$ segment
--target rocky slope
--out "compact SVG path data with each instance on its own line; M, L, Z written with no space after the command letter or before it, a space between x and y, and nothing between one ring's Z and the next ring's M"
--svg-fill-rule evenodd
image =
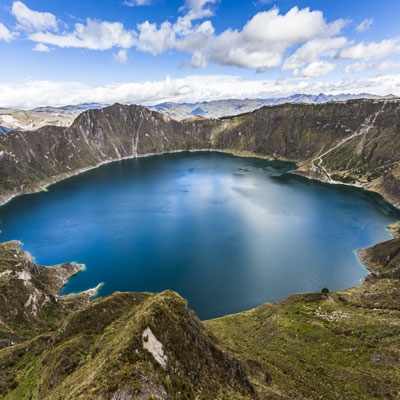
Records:
M77 117L69 128L46 126L35 131L11 132L0 136L0 204L16 195L37 191L54 182L109 161L149 154L196 149L209 149L274 158L293 160L300 165L298 173L326 181L347 183L378 191L389 201L396 205L400 205L400 171L399 167L400 147L400 102L396 100L354 100L345 102L320 104L287 104L259 109L251 113L216 119L195 118L178 122L162 114L151 111L141 106L116 104L99 110L88 110Z
M40 107L29 110L24 110L13 108L0 108L0 134L2 134L12 130L34 130L47 125L61 126L65 127L70 126L75 118L82 112L90 108L101 108L101 105L96 103L87 103L74 106L54 107Z
M59 324L59 320L73 310L89 302L90 293L83 293L79 295L59 296L57 294L66 282L68 277L77 273L82 269L84 265L66 263L49 268L36 265L30 255L20 249L21 242L14 241L6 243L0 243L0 348L6 347L52 329Z
M59 296L55 293L65 282L65 278L80 269L72 263L53 267L42 267L35 265L30 256L19 249L19 242L9 242L0 245L0 344L0 398L7 399L65 400L70 399L170 399L223 398L235 399L254 398L254 390L243 365L216 345L212 336L188 307L187 302L173 292L167 291L159 294L141 293L118 293L89 302L89 294Z

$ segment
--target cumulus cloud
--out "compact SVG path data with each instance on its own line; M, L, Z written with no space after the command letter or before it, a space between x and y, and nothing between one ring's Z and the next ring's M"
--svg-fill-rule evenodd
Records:
M369 29L373 23L373 18L369 18L371 19L365 19L356 27L356 31L362 33L360 32L364 32L368 30L370 30Z
M152 53L154 55L160 54L167 49L173 47L175 43L175 33L173 27L171 23L167 21L163 22L159 28L158 28L156 24L147 21L143 23L138 25L139 35L138 39L137 46L140 50Z
M125 63L126 62L128 57L127 55L127 51L123 49L120 49L118 52L113 54L115 60L121 63Z
M155 55L163 52L169 49L177 49L184 52L200 54L202 48L206 47L209 41L211 41L214 33L214 29L210 21L206 21L193 27L190 21L180 18L175 24L165 21L159 27L155 24L147 21L138 25L139 34L137 42L137 48L143 51L149 52ZM201 55L204 60L205 56Z
M33 49L34 51L43 52L48 52L50 51L49 47L45 45L42 43L38 43Z
M191 21L193 20L207 18L205 17L210 17L214 15L214 13L209 6L209 5L217 3L220 0L186 0L185 5L180 8L180 11L188 11L185 18Z
M126 49L133 48L156 55L172 50L188 53L191 57L191 66L195 68L205 67L208 63L256 69L260 71L279 66L282 62L283 55L295 46L302 46L286 60L283 69L301 68L304 64L317 62L319 56L331 55L332 50L337 50L346 44L346 38L333 36L338 35L347 22L341 18L329 23L325 20L322 11L313 11L308 8L301 9L294 7L285 14L281 14L279 9L275 7L267 11L257 13L239 30L228 29L217 35L210 20L198 21L214 15L213 7L221 0L187 0L180 10L185 13L174 22L166 21L159 24L148 21L138 24L136 30L127 30L121 22L98 21L88 18L85 23L76 23L73 29L62 33L52 32L57 29L57 20L53 14L33 11L19 1L13 3L13 13L21 27L30 32L27 38L42 45L34 49L36 50L45 45L82 48L94 50L105 50L113 48ZM125 4L133 6L148 4L150 0L126 0ZM126 52L114 53L114 58L122 62L127 61Z
M212 61L222 65L234 65L240 67L248 67L263 70L267 68L278 66L281 62L283 54L288 48L317 38L326 38L338 34L346 23L346 20L339 19L329 24L324 19L321 11L312 11L308 8L302 9L294 7L284 15L280 14L278 9L274 8L268 11L258 13L243 27L242 31L232 30L227 30L215 38L212 44L208 58Z
M321 56L328 56L326 55L334 56L333 51L337 51L337 49L342 48L347 44L347 38L343 37L337 37L333 38L319 38L311 40L302 45L298 50L285 60L282 69L285 70L299 68L308 63L316 61Z
M270 68L281 67L283 71L293 70L293 76L310 78L326 74L334 70L342 59L367 61L384 58L400 50L400 38L368 43L350 43L346 37L339 35L348 21L343 18L328 22L321 11L294 7L284 14L276 7L257 13L239 29L230 29L217 33L210 19L214 14L215 7L220 0L185 0L185 4L179 9L183 14L174 21L166 21L159 23L147 21L137 24L135 29L129 30L120 22L101 21L89 18L83 23L76 23L70 27L65 24L65 31L58 33L58 24L62 24L52 13L33 11L20 1L14 1L11 12L16 17L18 29L25 31L29 40L37 43L33 50L45 52L50 50L49 46L80 48L95 50L115 50L112 54L116 61L123 63L128 60L127 50L131 48L156 55L169 51L186 52L191 59L190 64L193 68L204 68L209 62L219 65L255 69L260 73ZM0 40L10 41L17 36L0 23ZM151 4L154 0L121 0L125 5L138 6ZM346 66L347 73L360 71L367 67L361 63ZM366 30L373 23L373 19L365 19L357 28L359 32ZM391 64L387 61L382 67L375 65L378 71ZM266 4L269 0L258 0Z
M288 48L314 39L318 37L325 38L338 34L346 23L346 21L339 19L329 24L324 19L321 11L312 11L308 8L302 9L294 7L282 16L277 8L258 13L246 23L241 31L228 29L219 35L214 35L212 39L204 42L207 46L197 48L197 52L203 52L203 59L222 65L231 65L239 67L254 68L260 71L280 65L283 54Z
M114 47L118 47L126 49L132 47L135 42L135 32L125 30L123 24L116 22L113 23L109 22L92 20L88 18L85 25L81 23L75 23L75 30L71 33L66 33L59 35L48 32L38 32L34 33L29 36L30 40L37 42L54 45L61 47L70 47L85 48L93 50L103 50L110 49Z
M4 24L0 23L0 40L5 40L3 41L9 42L17 37L17 33L13 32L11 32Z
M391 55L394 51L400 51L400 39L387 39L380 42L376 42L366 43L363 42L343 49L338 53L337 58L342 59L361 59L372 60L387 57Z
M378 70L383 71L389 70L396 69L400 68L400 62L395 61L391 60L388 60L383 62L378 65Z
M321 76L333 71L336 67L337 66L333 63L325 61L315 61L311 63L306 67L301 70L295 69L293 74L294 76L310 78L311 77L316 77Z
M363 71L368 70L375 68L375 64L368 63L362 62L359 62L346 66L345 71L347 73L358 73Z
M176 23L164 22L158 25L147 21L138 25L139 34L137 46L140 50L149 52L153 54L159 54L169 49L175 49L192 54L192 67L206 66L207 62L211 62L221 65L231 65L240 67L255 68L261 71L281 64L283 53L290 47L309 41L316 40L313 50L311 45L297 55L298 59L305 58L303 64L314 60L317 54L326 52L345 46L346 38L339 38L323 41L340 32L347 21L340 19L328 24L324 19L321 11L312 11L308 8L303 9L293 8L283 15L276 7L268 11L258 13L244 25L243 30L234 30L228 29L217 36L211 21L207 20L199 24L193 25L192 21L197 18L202 18L213 13L207 6L216 1L204 0L191 0L186 3L188 14L177 19ZM292 62L296 64L300 63L293 58ZM307 52L315 55L305 54Z
M12 6L11 11L18 23L18 27L23 30L30 31L43 31L50 30L57 31L58 27L57 20L56 16L48 12L42 12L34 11L28 8L25 4L20 1L15 1Z
M204 56L201 52L197 51L195 51L192 56L191 62L191 66L194 68L202 68L206 66L206 60Z
M346 66L345 71L347 73L359 73L359 72L371 70L379 72L380 71L385 71L400 68L400 62L399 62L392 60L386 60L386 61L379 63L373 63L359 62Z

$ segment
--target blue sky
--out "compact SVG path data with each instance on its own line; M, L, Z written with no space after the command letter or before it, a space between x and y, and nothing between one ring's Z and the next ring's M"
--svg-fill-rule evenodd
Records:
M351 93L400 94L400 0L349 0L345 1L289 0L274 1L268 0L239 1L227 0L99 0L93 1L55 0L0 0L0 107L15 107L30 108L43 105L57 106L87 102L113 103L117 101L144 104L154 104L166 101L190 102L228 98L264 98L285 96L296 93Z

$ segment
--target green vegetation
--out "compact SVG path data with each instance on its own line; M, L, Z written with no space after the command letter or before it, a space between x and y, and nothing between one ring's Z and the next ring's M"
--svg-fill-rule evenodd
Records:
M2 346L0 350L0 397L6 399L110 399L114 396L125 398L167 398L182 399L235 398L239 399L252 397L253 389L241 363L229 356L216 345L195 314L188 307L186 301L173 292L167 291L159 294L143 293L118 293L89 302L88 294L60 296L53 293L65 276L58 274L58 280L54 278L58 267L41 267L35 265L28 254L20 250L18 241L0 244L0 294L1 306L0 335ZM156 356L144 348L142 334L148 327L162 345L167 362L165 367L158 362ZM33 308L29 300L33 293L37 299ZM51 304L52 312L48 310L47 302Z
M203 323L234 356L245 363L251 381L262 398L278 398L282 395L295 398L320 399L397 399L400 394L400 284L398 277L400 239L394 239L368 249L371 274L363 285L343 291L295 295L275 304L267 304L250 311ZM385 265L379 262L385 259Z

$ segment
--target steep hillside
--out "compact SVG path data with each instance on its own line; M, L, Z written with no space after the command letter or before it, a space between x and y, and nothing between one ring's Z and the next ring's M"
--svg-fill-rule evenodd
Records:
M81 114L69 128L47 126L32 132L11 132L0 136L0 191L2 204L15 195L41 190L49 184L103 163L118 159L166 152L199 149L212 149L296 161L299 165L298 173L330 182L342 182L365 187L377 191L395 205L400 205L400 171L399 167L400 147L399 135L400 129L400 102L396 100L353 100L348 102L317 104L287 104L271 107L264 107L251 113L219 119L190 119L179 122L159 113L150 111L143 107L116 104L99 110L89 110Z
M57 294L66 282L68 277L77 273L84 267L80 264L66 263L49 268L36 265L29 253L20 250L21 242L14 241L0 244L0 348L29 339L39 334L55 328L59 323L61 318L82 305L88 303L91 292L83 293L79 295L59 296Z
M89 294L59 296L55 293L65 282L65 278L78 270L79 266L68 264L48 268L36 266L28 254L20 250L17 241L0 244L0 338L2 346L0 350L0 398L5 399L65 400L70 399L166 399L219 398L237 399L254 397L254 390L241 363L229 356L215 344L213 338L184 300L175 293L168 291L159 294L141 293L118 293L88 302Z
M282 301L274 304L265 304L253 310L205 322L206 328L212 331L221 343L229 350L231 355L242 361L246 366L250 379L261 398L326 399L398 399L400 395L400 264L399 260L400 248L399 239L394 239L363 251L364 260L372 271L363 285L343 291L316 293L293 295Z

